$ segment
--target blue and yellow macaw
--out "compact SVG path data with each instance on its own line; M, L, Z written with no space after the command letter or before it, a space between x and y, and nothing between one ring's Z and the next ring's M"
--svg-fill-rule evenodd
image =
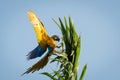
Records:
M29 68L28 69L24 74L27 73L33 72L43 68L48 62L51 54L55 53L55 48L59 48L60 47L56 45L55 42L55 41L59 41L60 39L58 36L54 35L51 37L49 37L42 23L37 17L33 11L29 10L28 12L28 16L30 21L32 24L35 31L38 43L38 46L30 52L27 56L28 60L33 59L39 57L41 57L46 51L48 48L48 51L46 55L44 57L31 67Z

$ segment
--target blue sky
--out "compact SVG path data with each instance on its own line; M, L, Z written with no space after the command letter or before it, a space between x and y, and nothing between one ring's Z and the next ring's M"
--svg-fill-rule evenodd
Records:
M49 35L58 34L56 35L61 35L61 34L55 23L52 21L52 17L53 18L58 21L58 17L64 18L62 17L67 16L65 17L71 16L75 25L77 32L81 35L82 39L81 50L81 55L79 60L80 64L79 70L79 74L81 73L81 69L87 62L88 66L87 72L85 76L85 80L119 80L120 78L119 76L120 72L120 21L120 4L119 6L120 1L118 0L65 0L12 0L1 0L0 3L0 25L1 23L0 30L0 56L1 54L0 63L0 79L3 80L46 80L50 79L45 76L38 74L44 71L51 71L50 68L55 68L56 64L49 64L43 69L38 72L33 73L35 74L30 74L22 76L21 75L25 70L33 64L37 62L40 58L38 58L34 60L28 61L27 62L26 57L27 53L37 46L37 43L35 34L31 24L28 19L27 12L27 11L31 9L32 10L36 13L43 23Z

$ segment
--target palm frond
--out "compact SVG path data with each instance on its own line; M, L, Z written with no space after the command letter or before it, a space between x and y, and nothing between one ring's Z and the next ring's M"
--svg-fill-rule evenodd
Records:
M55 71L54 69L53 73L54 72L53 76L58 80L76 80L78 79L78 75L79 59L80 55L81 43L81 38L77 33L76 31L73 23L71 17L69 17L67 21L66 17L64 17L64 23L60 17L59 19L59 23L53 19L53 20L57 25L61 31L62 35L62 44L63 42L62 47L64 44L64 48L63 46L62 49L60 53L56 55L56 57L50 62L53 63L51 62L56 62L60 63L59 69ZM80 77L80 80L83 80L83 78L85 74L87 68L85 65L82 71L82 73ZM48 77L50 77L49 74Z

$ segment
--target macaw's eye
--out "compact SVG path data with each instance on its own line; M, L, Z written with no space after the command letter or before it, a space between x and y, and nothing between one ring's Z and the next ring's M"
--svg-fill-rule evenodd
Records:
M57 41L60 41L60 38L59 37L55 37L56 42Z
M53 35L52 38L56 41L60 41L60 39L57 35Z

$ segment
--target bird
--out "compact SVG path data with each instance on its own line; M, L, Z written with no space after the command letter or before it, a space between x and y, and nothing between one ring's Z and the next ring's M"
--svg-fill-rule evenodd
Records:
M36 34L38 44L37 47L30 52L28 53L27 58L29 60L34 59L38 57L40 57L47 51L46 55L36 63L34 65L27 69L27 71L22 74L27 74L31 72L32 72L32 73L41 69L46 66L50 58L50 56L56 52L55 48L60 48L60 46L57 46L55 42L56 41L58 41L59 43L60 39L59 36L55 35L51 36L51 37L48 35L46 30L43 24L32 10L29 10L28 12L28 16L29 20L32 24Z

